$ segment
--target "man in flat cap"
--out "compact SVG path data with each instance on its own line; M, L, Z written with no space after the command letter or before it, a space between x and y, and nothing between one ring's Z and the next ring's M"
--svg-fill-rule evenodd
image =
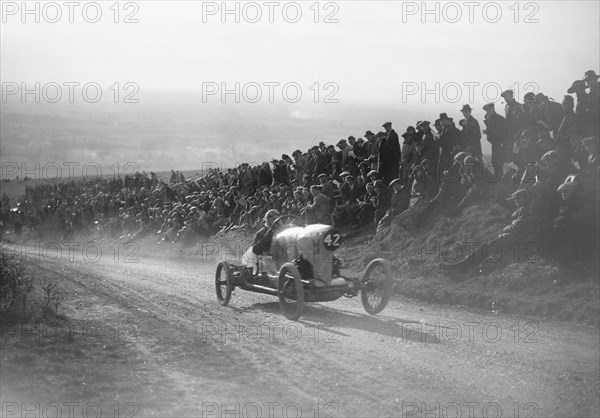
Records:
M459 146L460 136L460 132L456 127L453 121L446 113L441 113L439 119L441 128L439 142L440 150L441 150L438 168L440 174L447 170L451 164L452 166L455 149Z
M584 137L597 134L599 121L595 109L598 109L598 105L594 106L591 94L586 91L586 81L582 80L575 80L567 91L570 94L575 94L577 101L575 109L576 121L580 128L581 133Z
M497 113L496 113L494 103L488 103L482 108L486 113L484 119L484 123L487 128L482 132L487 135L487 141L492 145L492 155L491 159L495 177L501 179L505 157L508 153L506 145L512 143L508 140L509 132L509 127L506 119Z
M331 220L330 216L331 202L329 198L322 193L322 187L314 185L310 187L310 192L313 197L313 203L307 205L305 210L306 222L308 224L322 223L323 224L330 224Z
M433 132L431 131L430 122L426 120L423 120L417 125L421 133L421 141L417 141L415 144L416 150L416 157L413 163L412 171L425 160L429 161L430 168L433 173L437 173L439 158L439 143L434 138Z
M327 174L329 165L328 159L326 155L322 152L320 148L315 149L317 150L313 150L315 167L312 178L314 183L318 183L318 176L321 174Z
M481 143L481 131L479 123L472 115L472 109L468 103L461 108L461 111L465 119L462 131L461 130L462 143L464 144L465 150L471 154L480 161L483 161Z
M378 170L377 162L378 164L378 158L377 160L378 155L380 142L380 138L370 131L366 131L365 138L367 138L367 142L365 146L368 148L368 156L364 161L368 163L371 170Z
M398 215L409 208L411 195L410 187L402 182L400 179L395 179L389 185L393 191L391 198L390 208L386 212L382 219L378 223L377 229L390 225L393 219Z
M342 199L342 204L355 204L358 200L361 194L364 194L364 190L361 190L356 181L354 176L350 175L344 176L344 181L340 187L340 192Z
M331 183L329 175L325 174L320 174L318 177L319 184L321 185L322 189L322 193L324 194L332 200L336 192L334 185Z
M562 106L544 94L540 92L535 95L536 103L541 112L541 120L537 123L548 131L552 133L554 137L556 135L564 114L562 108Z
M584 169L592 174L597 177L598 176L599 162L599 137L597 136L586 137L586 138L582 140L582 144L589 154Z
M416 144L417 134L416 129L412 126L408 126L405 133L401 135L404 138L401 149L402 160L401 158L400 179L404 182L402 183L407 183L409 180L409 176L410 170L413 164L416 157L416 149L415 142Z
M505 109L505 116L508 126L508 136L506 144L504 148L506 151L505 159L511 162L512 158L514 144L517 138L518 133L523 127L523 115L521 103L517 102L514 97L514 92L511 90L506 90L501 95L506 102Z
M392 129L392 122L386 122L382 125L386 131L386 135L379 145L378 158L378 166L379 178L388 183L399 176L400 163L401 157L401 151L398 134Z

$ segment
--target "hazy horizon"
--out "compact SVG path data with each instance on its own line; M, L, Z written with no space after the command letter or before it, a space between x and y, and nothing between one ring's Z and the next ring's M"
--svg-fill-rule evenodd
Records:
M102 165L136 163L141 170L199 169L207 163L231 165L240 161L259 162L307 148L321 140L332 144L351 135L361 138L366 130L379 131L383 122L390 120L399 134L422 118L433 121L444 111L459 122L461 105L469 103L483 128L483 104L494 100L499 113L503 113L502 89L514 89L520 100L526 91L541 91L560 102L574 79L582 79L584 71L600 69L600 3L595 1L557 2L476 2L473 11L459 2L427 2L428 10L420 10L422 2L344 2L299 3L302 19L290 24L290 14L274 13L270 24L264 3L228 2L229 9L239 8L239 24L233 15L222 15L221 2L120 2L117 14L113 3L100 3L102 18L96 23L88 23L77 10L70 24L66 8L57 24L48 22L57 16L49 2L39 2L39 21L19 10L21 2L4 2L2 8L0 77L2 81L0 159L3 163L92 162ZM263 14L259 23L249 23L255 3ZM241 88L222 97L222 87L235 90L236 82ZM33 89L40 82L38 93L24 93L22 88ZM95 88L102 94L98 102L93 102ZM484 135L482 142L485 152L490 150ZM94 87L83 95L83 85ZM282 9L294 2L279 2Z

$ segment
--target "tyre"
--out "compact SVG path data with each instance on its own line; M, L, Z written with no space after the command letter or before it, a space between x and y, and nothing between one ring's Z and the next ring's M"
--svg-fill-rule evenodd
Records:
M279 303L281 311L285 317L291 320L296 320L302 315L304 306L304 290L300 274L296 266L291 263L286 263L281 268L279 273L278 288Z
M233 287L233 280L231 270L231 268L227 262L220 262L217 267L215 279L215 285L216 295L219 302L222 306L227 306L230 300Z
M366 312L372 315L379 313L385 308L391 296L393 283L393 280L390 263L385 259L379 258L371 261L368 265L361 281L361 298L363 306Z

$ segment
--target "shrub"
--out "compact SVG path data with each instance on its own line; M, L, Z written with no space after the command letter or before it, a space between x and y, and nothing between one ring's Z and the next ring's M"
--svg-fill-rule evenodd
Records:
M25 273L25 268L16 255L2 250L0 253L0 314L5 314L20 309L24 309L29 295L33 288L33 278Z

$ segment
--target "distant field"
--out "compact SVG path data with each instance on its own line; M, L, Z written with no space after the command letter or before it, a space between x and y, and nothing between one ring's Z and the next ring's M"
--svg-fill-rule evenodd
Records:
M19 199L24 196L26 187L34 187L37 185L46 185L66 182L70 179L65 176L65 178L50 182L43 179L19 180L5 180L4 178L0 184L0 195L6 194L8 196L11 206L14 206ZM182 171L186 179L190 178L194 179L200 176L201 170L186 170ZM171 174L170 171L161 171L156 173L157 177L160 179L168 182ZM82 179L82 177L73 177L73 180L78 181ZM110 178L112 176L105 176L106 178Z

